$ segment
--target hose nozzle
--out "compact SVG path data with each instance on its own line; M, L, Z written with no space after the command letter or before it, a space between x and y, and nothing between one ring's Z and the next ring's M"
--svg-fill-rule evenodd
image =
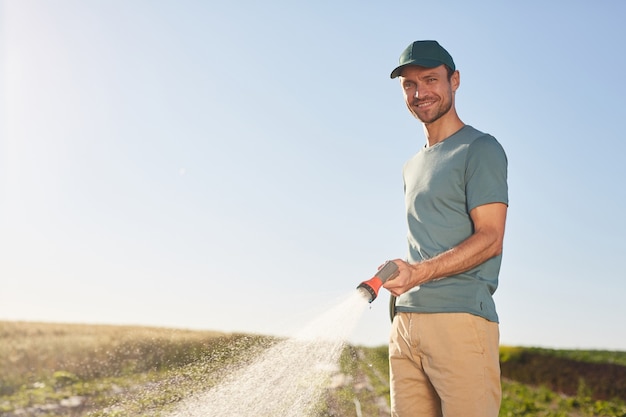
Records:
M369 303L373 302L376 298L379 290L382 285L388 280L395 277L398 273L398 268L396 264L391 261L387 261L378 271L375 276L368 280L361 283L357 287L357 289L362 289L366 291L370 296Z

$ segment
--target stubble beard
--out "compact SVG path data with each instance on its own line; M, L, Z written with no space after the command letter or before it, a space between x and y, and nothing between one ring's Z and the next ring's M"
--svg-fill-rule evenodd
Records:
M447 102L439 102L439 107L433 115L429 117L424 115L425 116L420 116L417 112L416 107L420 101L416 100L413 101L412 105L408 106L410 111L414 117L424 124L429 124L434 123L450 111L452 107L452 99L450 96Z

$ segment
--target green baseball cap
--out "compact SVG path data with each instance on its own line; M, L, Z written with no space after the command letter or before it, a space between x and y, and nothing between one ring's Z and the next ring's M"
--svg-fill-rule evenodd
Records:
M434 68L443 64L447 66L453 71L456 69L454 62L451 56L437 41L429 40L423 40L421 41L415 41L404 50L400 57L399 62L400 65L391 72L391 79L398 77L401 73L404 67L411 65L416 65L429 68Z

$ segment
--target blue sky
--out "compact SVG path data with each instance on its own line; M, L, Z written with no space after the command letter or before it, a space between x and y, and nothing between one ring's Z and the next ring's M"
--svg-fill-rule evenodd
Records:
M626 199L623 128L626 88L623 77L626 4L617 1L519 2L487 1L397 2L351 1L84 1L4 0L0 12L2 66L0 166L0 319L136 324L287 335L343 299L386 260L406 256L401 166L425 141L421 125L405 109L397 80L388 79L401 51L415 39L437 39L450 51L462 75L456 107L463 122L494 135L508 153L510 202L500 286L496 294L502 344L626 350L624 250ZM387 293L382 293L365 313L351 340L366 345L385 344L388 336Z

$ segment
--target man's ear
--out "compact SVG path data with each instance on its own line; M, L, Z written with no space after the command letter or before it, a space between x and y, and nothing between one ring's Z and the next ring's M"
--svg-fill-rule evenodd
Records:
M456 92L460 85L460 74L459 70L455 70L452 75L450 80L453 92Z

